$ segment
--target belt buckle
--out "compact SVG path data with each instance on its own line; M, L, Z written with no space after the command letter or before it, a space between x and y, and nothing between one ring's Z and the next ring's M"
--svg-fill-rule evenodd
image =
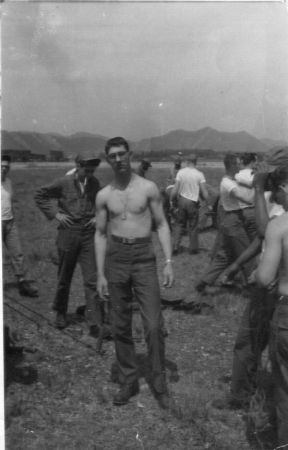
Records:
M133 244L135 241L135 239L133 238L123 238L122 242L125 244Z

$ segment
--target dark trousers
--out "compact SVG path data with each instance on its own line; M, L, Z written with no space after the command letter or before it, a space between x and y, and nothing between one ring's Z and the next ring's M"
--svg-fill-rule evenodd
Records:
M178 199L178 211L175 228L174 235L174 249L178 251L180 244L182 235L183 235L186 227L188 224L189 247L189 251L198 251L199 244L198 241L198 233L199 211L199 203L185 198L180 196Z
M81 268L84 285L86 304L85 315L89 326L94 325L101 325L102 321L101 311L96 286L97 279L96 274L96 264L94 246L94 231L88 230L80 226L67 229L59 229L58 235L56 243L57 244L59 260L58 273L58 281L56 294L54 302L53 309L64 314L67 313L70 288L73 275L77 262L79 262Z
M271 329L270 352L272 364L272 370L274 389L274 402L276 409L278 445L288 445L288 301L286 298L286 303L277 302L271 325Z
M243 401L249 401L257 386L257 374L261 360L261 356L269 341L269 335L270 323L274 310L276 297L276 293L263 288L259 288L255 286L250 288L250 298L242 316L234 348L232 372L231 391L233 397L238 400Z
M217 279L224 270L244 252L251 243L244 225L242 213L240 212L232 212L224 213L221 224L219 226L218 234L216 238L218 240L215 244L213 259L207 270L201 279L208 284L214 284ZM254 259L245 264L243 271L247 280L254 267Z
M151 242L130 244L125 244L111 240L107 253L107 274L111 299L111 318L119 376L120 384L130 384L137 380L137 370L136 357L132 334L132 307L133 289L138 302L144 327L145 339L147 344L149 361L151 366L152 384L157 393L166 392L165 367L165 358L164 337L162 331L163 322L161 313L160 294L155 255Z
M255 212L255 208L253 207L248 207L243 209L242 208L242 213L243 217L244 227L251 243L254 240L257 234L256 225Z

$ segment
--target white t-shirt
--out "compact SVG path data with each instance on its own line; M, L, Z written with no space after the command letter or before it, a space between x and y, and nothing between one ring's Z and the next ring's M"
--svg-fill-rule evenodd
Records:
M199 198L200 188L200 184L206 182L204 174L197 169L193 167L186 167L179 170L176 176L176 182L179 182L179 190L178 192L180 196L196 202L198 202Z
M241 170L235 175L235 179L241 188L243 192L243 194L251 195L251 191L252 189L255 194L255 191L253 187L252 188L254 175L252 168L246 168ZM239 201L240 208L242 209L246 208L250 206L254 206L254 203L250 205L247 205L246 203Z
M6 178L5 181L1 180L1 219L4 220L10 220L13 218L12 203L12 186L10 178Z
M238 200L232 196L231 197L231 192L233 189L238 187L238 185L236 181L224 176L221 181L220 186L220 200L223 207L225 211L228 211L239 210L240 208L239 200Z

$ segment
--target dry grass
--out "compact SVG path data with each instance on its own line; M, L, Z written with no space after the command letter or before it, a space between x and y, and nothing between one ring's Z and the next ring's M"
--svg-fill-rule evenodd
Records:
M215 410L211 405L212 399L224 396L230 387L224 380L230 375L233 344L242 311L246 300L238 294L222 292L209 298L215 309L205 314L195 315L167 308L163 312L169 335L166 341L167 376L174 403L168 412L160 410L148 387L145 377L145 347L140 319L137 312L134 318L134 333L141 374L141 392L128 405L118 408L112 406L112 397L116 387L110 380L110 370L114 357L113 342L104 343L105 355L101 357L95 353L95 341L87 336L87 330L84 322L78 321L71 323L65 333L55 330L51 325L54 315L50 309L55 290L57 267L54 263L56 230L55 223L48 222L35 207L33 200L35 188L63 174L64 169L41 169L32 168L12 172L17 200L16 216L21 226L22 242L33 277L37 280L40 290L40 299L21 299L12 284L7 290L6 303L34 319L37 323L32 322L5 305L5 320L13 330L17 331L19 345L25 346L23 355L9 360L6 366L6 450L74 450L160 450L164 449L179 450L239 450L262 448L256 438L254 444L247 434L247 417L238 412L222 411ZM214 232L209 231L201 234L200 240L203 251L198 256L190 256L185 251L177 257L174 264L177 283L170 291L162 289L162 296L168 299L178 298L195 299L194 282L203 271L209 260L208 251L212 244ZM80 272L77 268L72 285L69 312L73 313L84 301ZM153 169L150 176L164 185L168 169ZM204 168L210 184L217 185L222 172ZM99 175L103 185L110 176L105 168ZM163 260L159 247L156 243L160 276ZM5 268L5 282L14 281ZM24 307L38 312L42 317L34 315ZM251 414L250 423L258 419ZM185 237L183 245L188 245Z

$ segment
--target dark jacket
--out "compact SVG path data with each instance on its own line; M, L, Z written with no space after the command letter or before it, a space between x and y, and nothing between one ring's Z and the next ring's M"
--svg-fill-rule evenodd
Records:
M41 187L36 191L35 198L36 204L49 220L51 220L56 217L57 212L64 213L68 215L75 223L85 223L95 216L95 201L97 193L101 189L99 181L94 177L88 180L83 193L81 191L79 182L74 174L70 175L67 175L61 178L57 179L52 183ZM57 200L57 204L52 200Z

